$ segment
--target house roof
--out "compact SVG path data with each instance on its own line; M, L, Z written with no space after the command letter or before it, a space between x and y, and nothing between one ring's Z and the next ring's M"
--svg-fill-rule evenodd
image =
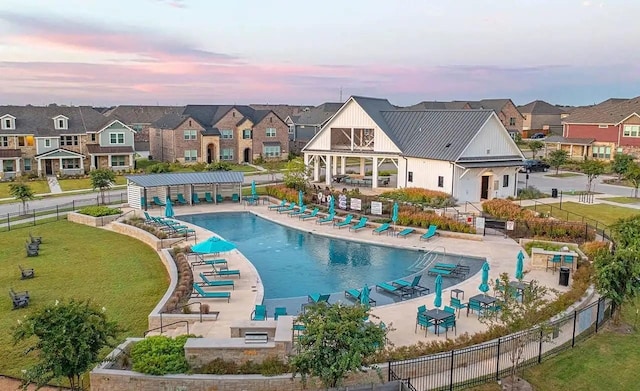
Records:
M83 134L87 132L93 132L97 131L112 120L105 117L91 107L85 106L60 106L56 105L42 106L36 106L28 105L26 106L0 106L0 117L9 114L15 118L15 129L11 130L2 130L2 134L33 134L36 136L54 136L74 134ZM62 115L68 118L67 124L68 129L55 129L53 118Z
M418 111L396 110L394 111L384 111L380 114L388 127L385 133L392 138L403 154L407 156L450 161L456 161L487 120L493 115L493 110L428 110Z
M121 105L107 111L103 114L108 117L115 116L119 117L125 124L151 124L168 114L173 113L181 113L185 106L148 106L126 105Z
M640 96L630 99L612 98L593 106L577 108L571 112L571 114L563 120L563 123L585 123L594 124L598 123L605 124L617 124L634 113L640 114Z
M321 125L329 119L342 107L343 103L326 102L318 106L310 109L301 113L297 116L291 117L295 124L308 125Z
M107 147L96 144L87 144L86 146L89 154L128 154L134 152L132 146L109 146Z
M135 141L134 142L134 147L135 151L150 151L150 144L149 142Z
M126 178L137 185L146 188L152 187L169 186L191 184L204 184L229 183L241 184L244 180L244 174L240 172L226 171L213 171L211 172L198 172L176 173L167 173L136 175L127 175Z
M585 145L591 145L595 140L595 138L568 138L556 135L548 136L543 142L547 144L556 143L564 144Z
M271 110L282 119L300 114L303 110L311 106L294 105L282 104L250 104L249 106L256 110Z
M405 109L412 110L422 110L445 109L463 109L467 107L467 102L461 101L423 101L414 105L406 107Z
M565 111L558 107L541 100L535 100L525 105L517 107L519 111L524 114L525 113L535 115L560 115L565 113Z
M179 113L169 113L159 119L152 124L155 128L164 129L175 129L180 125L189 117Z
M19 149L0 149L0 158L17 158L21 157L21 150Z

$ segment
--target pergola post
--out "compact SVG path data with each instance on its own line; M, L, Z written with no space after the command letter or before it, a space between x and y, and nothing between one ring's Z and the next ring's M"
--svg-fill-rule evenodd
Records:
M363 176L364 176L366 171L365 170L365 159L366 158L362 157L360 159L360 175Z
M319 182L319 176L320 178L319 172L320 174L319 159L319 155L315 155L314 158L313 180L315 182Z
M340 173L341 175L345 175L346 171L346 158L345 156L341 156L341 160Z
M332 157L332 174L333 176L337 175L338 171L338 163L337 165L338 160L338 156L336 155Z
M214 184L213 189L214 187L214 204L218 205L216 204L218 203L217 201L218 197L217 199L218 189L218 184L216 184L218 183Z
M144 199L145 201L143 207L144 211L148 211L148 198L147 189L145 186L143 189Z
M331 184L331 175L332 169L331 165L332 161L332 156L328 155L326 155L325 162L326 165L325 170L325 183L327 186Z
M378 158L373 156L372 161L372 189L374 189L378 187Z

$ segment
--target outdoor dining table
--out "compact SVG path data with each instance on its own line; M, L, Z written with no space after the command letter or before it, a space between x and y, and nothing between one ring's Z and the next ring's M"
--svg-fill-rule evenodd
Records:
M424 311L424 315L429 319L434 320L434 327L438 336L439 334L439 325L443 323L446 320L451 317L455 317L455 314L450 313L446 311L438 309L432 309L425 312Z
M474 301L478 302L481 305L486 309L487 308L491 305L496 302L496 298L495 297L483 294L479 294L470 298L469 297L469 302Z
M509 284L510 287L515 289L522 295L524 295L524 292L527 286L527 284L521 281L510 281Z

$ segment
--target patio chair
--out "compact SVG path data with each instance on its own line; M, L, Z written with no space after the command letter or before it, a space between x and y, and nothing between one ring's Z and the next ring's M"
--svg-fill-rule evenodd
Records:
M194 292L191 294L191 298L199 298L197 297L208 299L214 299L218 298L227 299L228 302L230 302L231 292L211 292L205 291L198 285L195 282L193 285Z
M208 203L214 203L214 201L210 192L205 192L205 201Z
M379 235L387 231L391 228L391 224L389 223L385 223L380 226L372 231L372 234L377 234Z
M253 310L251 314L250 319L256 321L263 321L267 320L267 317L266 306L262 305L255 305L255 309Z
M204 286L211 287L231 286L234 291L235 289L235 284L233 280L209 280L207 276L202 273L198 274L202 280L202 283L196 283L204 288Z
M232 202L240 202L240 199L238 194L237 193L233 193L232 196Z
M39 244L35 242L30 242L28 239L26 242L27 247L28 247L33 250L38 251L39 249Z
M408 291L421 293L425 292L428 294L430 290L426 287L418 285L421 279L422 274L414 276L414 277L411 283L402 279L398 279L392 282L392 285L398 286L403 289Z
M20 265L19 264L19 268L21 272L21 279L25 279L34 278L35 275L34 270L33 268L24 268Z
M348 226L350 225L354 215L348 214L342 222L334 222L333 226L338 228L339 229L343 227Z
M425 336L426 338L428 328L431 327L435 326L434 322L430 319L423 313L418 313L416 319L416 327L414 332L417 332L418 325L419 326L425 330Z
M29 236L32 243L37 243L38 245L42 244L42 237L34 237L29 231Z
M268 209L271 210L277 209L280 208L284 208L286 205L286 200L284 199L282 199L280 204L277 204L268 206Z
M400 237L406 238L409 235L415 231L415 229L413 228L406 228L399 232L398 232L397 236Z
M290 216L288 217L292 217L299 216L305 214L306 210L306 205L302 205L299 209L298 211L293 211L286 213Z
M288 315L286 307L276 307L275 309L274 316L274 320L277 320L279 316L284 316Z
M194 192L192 195L192 204L199 204L200 202L200 200L197 193Z
M445 338L448 338L448 333L449 329L453 329L454 331L454 335L457 335L456 320L455 314L454 316L445 319L442 325L445 329Z
M26 252L27 253L27 257L32 257L40 255L37 249L35 250L31 248L30 247L28 244L25 244Z
M158 196L154 196L152 200L153 205L162 207L166 206L166 204L160 200Z
M450 306L458 311L458 318L460 314L460 310L466 308L467 306L467 304L460 301L460 299L456 298L451 298L450 301Z
M428 240L433 237L437 234L437 226L435 225L430 225L426 233L421 236L420 239L421 240Z
M316 224L322 224L332 222L335 218L335 214L330 214L323 218L318 218L320 219L316 220Z
M284 213L288 213L294 210L295 206L296 206L295 202L292 202L290 205L282 208L278 209L278 213L280 214Z
M9 292L12 302L13 306L13 310L26 307L28 306L30 297L28 291L16 293L11 287Z
M224 202L224 197L220 194L216 194L216 201L217 203L221 203Z
M353 231L356 232L364 228L366 228L366 226L368 218L366 217L361 217L360 221L356 224L354 225L349 227L349 231Z
M563 263L568 265L572 267L573 267L573 265L575 257L572 255L564 255L563 259Z
M467 303L467 315L468 317L470 310L471 312L475 311L478 313L478 317L482 315L483 308L479 301L471 300Z
M327 303L330 298L330 294L321 294L315 293L313 294L309 294L308 297L308 301L311 303L318 303L323 302Z
M551 262L552 272L553 274L557 268L557 266L561 264L562 260L562 256L558 254L557 255L553 255L551 259L547 261L545 271L548 270L549 266L549 262Z
M197 260L190 262L190 266L193 268L196 266L208 265L212 265L215 267L222 267L226 269L228 264L226 259L219 258L217 259L208 259L206 260L201 257L200 256ZM192 254L187 254L190 255ZM200 254L195 254L198 255Z
M308 214L300 215L299 218L300 220L304 220L317 217L318 212L319 214L319 210L318 208L314 208L310 214Z
M214 271L208 272L203 272L203 274L208 276L211 275L215 277L220 277L225 276L229 277L232 276L236 276L241 277L240 272L240 270L233 269L231 270L222 270L218 269L213 265L211 265L213 270Z
M420 305L417 309L417 313L419 314L427 311L426 305Z
M406 295L404 292L402 287L393 285L386 282L382 282L377 284L376 285L376 290L383 290L384 292L393 294L401 296L403 299Z
M183 194L182 193L178 193L177 196L177 202L182 205L184 205L188 204L187 200L185 199Z

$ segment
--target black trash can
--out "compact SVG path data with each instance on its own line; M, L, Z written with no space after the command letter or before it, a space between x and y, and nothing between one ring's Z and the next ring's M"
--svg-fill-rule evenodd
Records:
M559 273L559 285L566 286L570 285L569 284L570 270L570 268L566 267L561 267Z
M552 195L551 193L552 198L558 198L558 189L556 188L552 188Z

